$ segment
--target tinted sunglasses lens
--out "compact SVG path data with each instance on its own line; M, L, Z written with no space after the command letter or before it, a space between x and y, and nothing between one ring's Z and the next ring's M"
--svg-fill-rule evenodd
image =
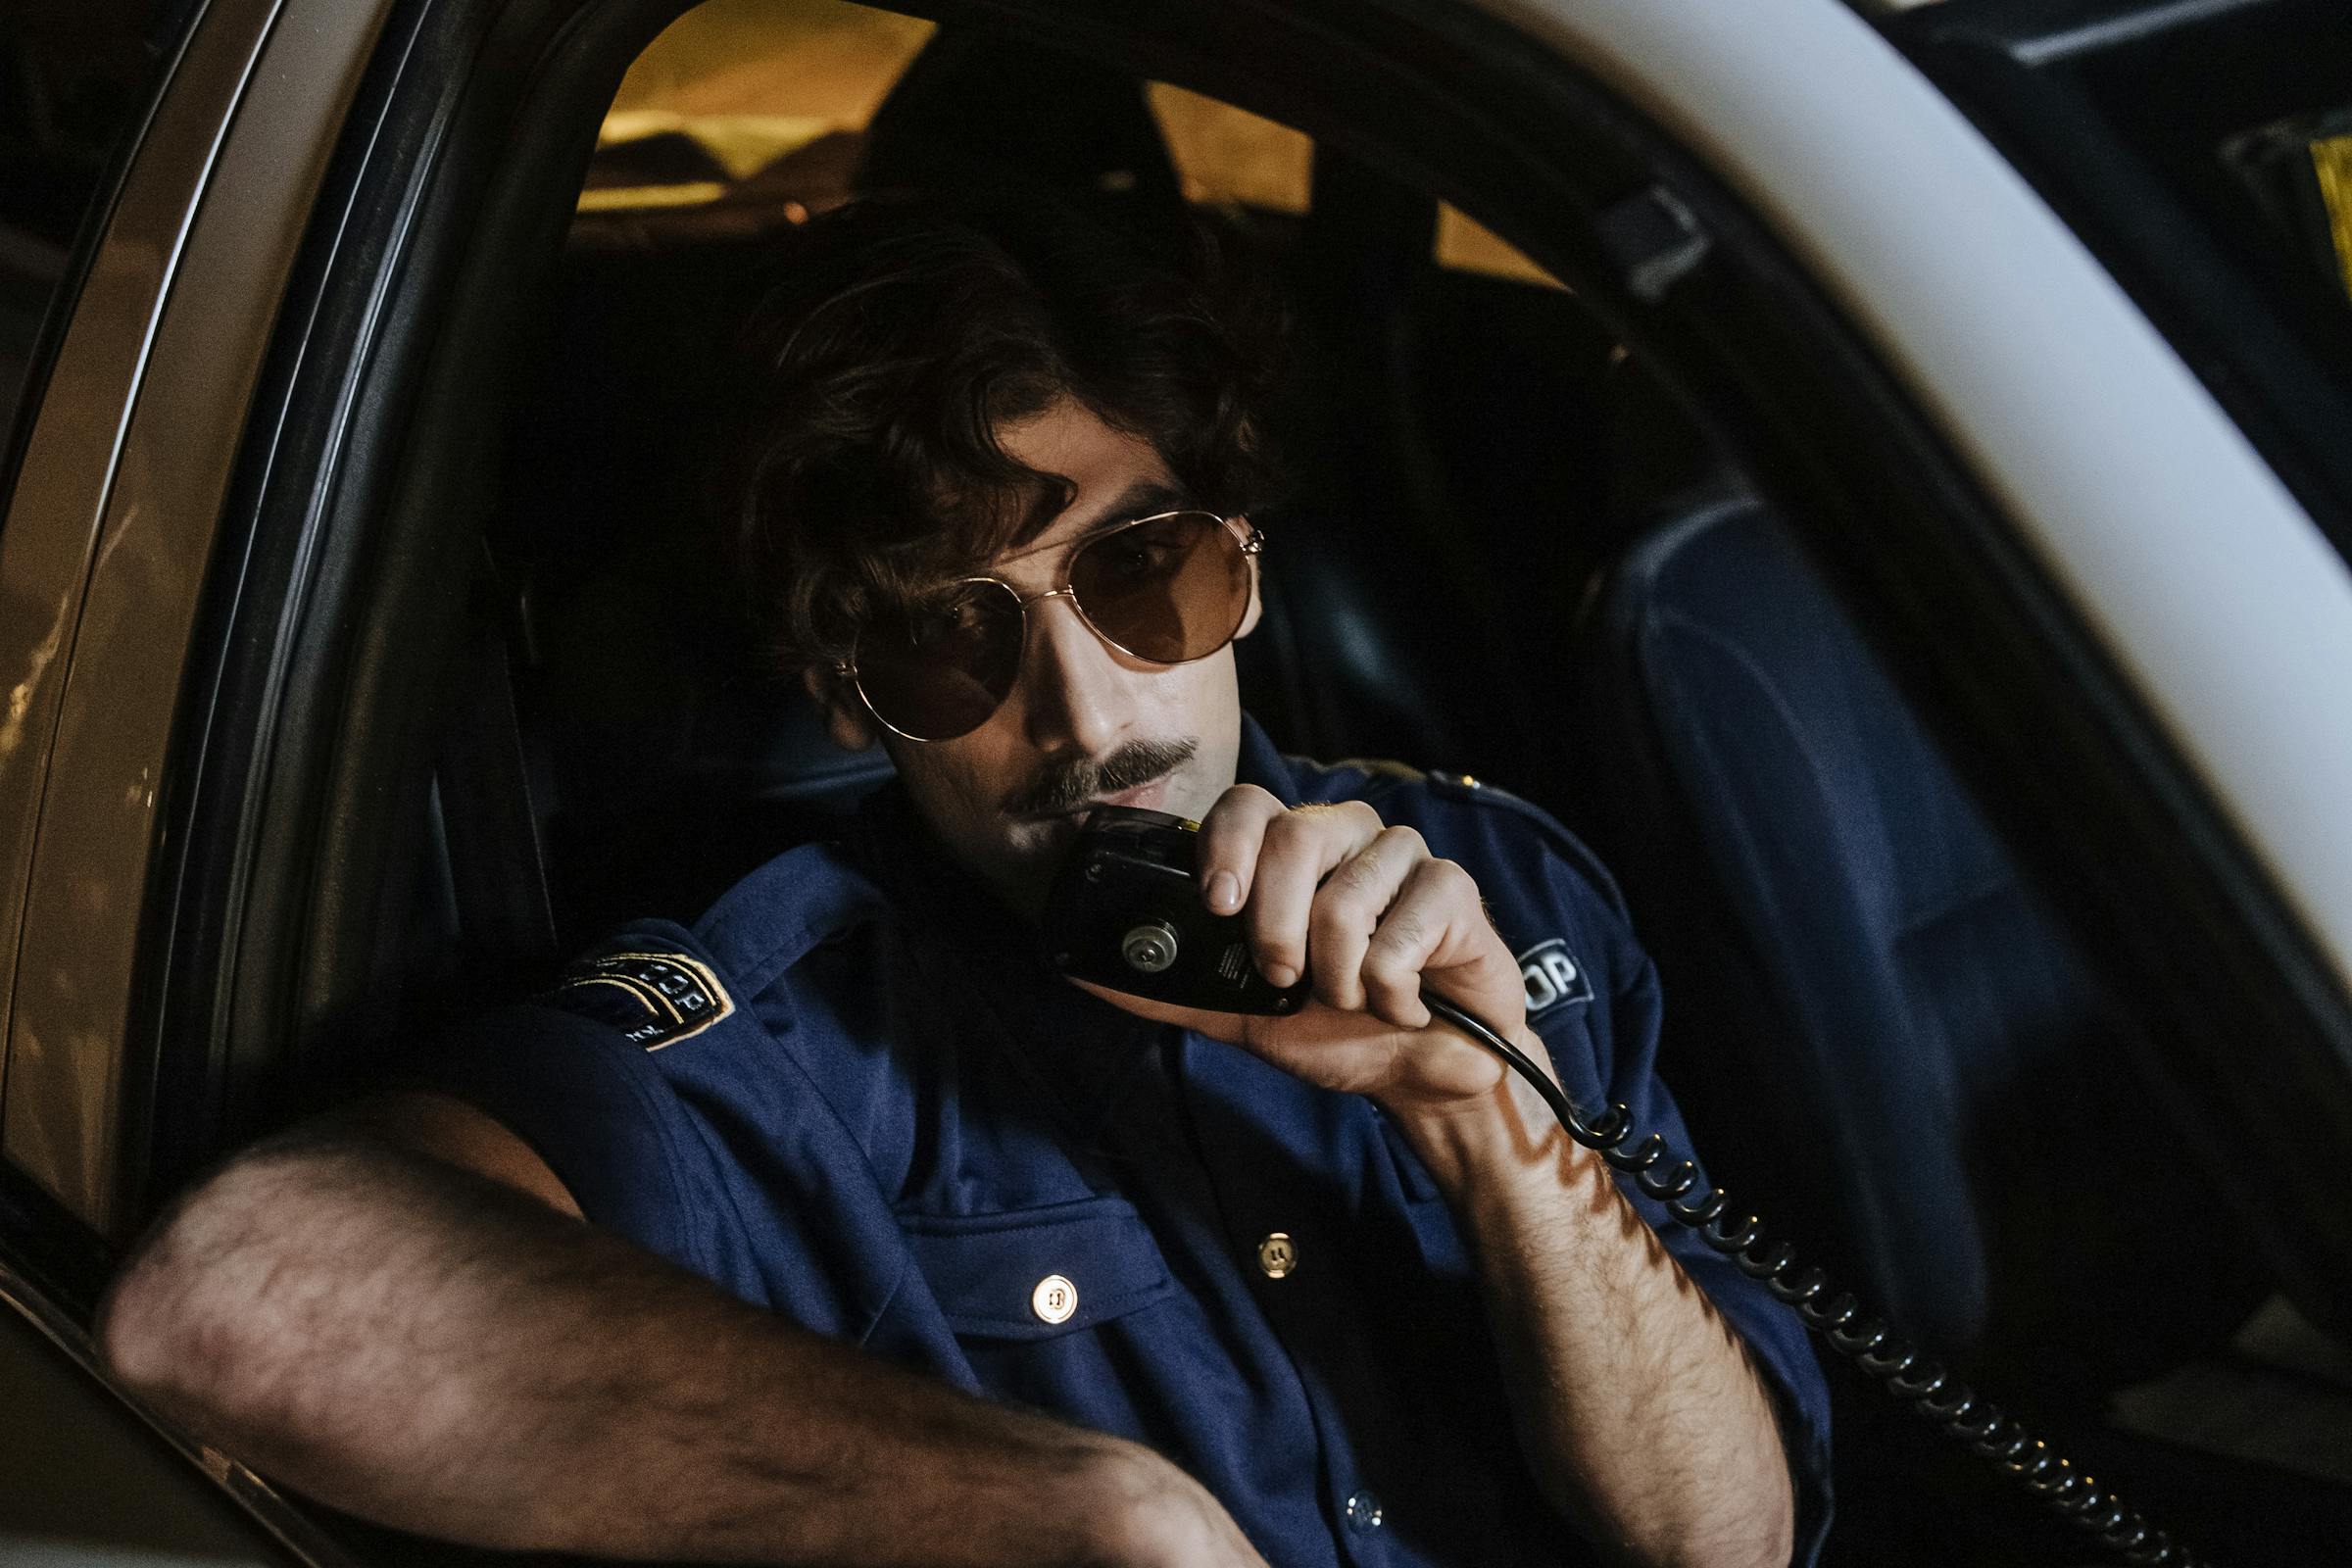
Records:
M1233 529L1211 513L1180 513L1136 523L1090 543L1073 559L1069 579L1076 601L1101 634L1138 658L1157 663L1181 663L1212 654L1234 638L1248 610L1250 583L1248 559Z
M1001 583L975 582L870 618L859 631L853 656L854 676L866 703L888 726L915 740L947 740L966 734L987 720L1011 691L1019 671L1022 637L1022 608L1010 589Z

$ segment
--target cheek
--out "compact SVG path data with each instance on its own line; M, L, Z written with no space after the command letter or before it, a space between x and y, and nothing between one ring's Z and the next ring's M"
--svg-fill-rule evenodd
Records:
M895 763L908 794L924 814L945 836L954 837L956 823L974 814L978 802L989 798L986 781L990 777L992 750L976 735L954 741L911 745L903 743L892 750Z
M1183 715L1182 721L1172 726L1200 738L1204 745L1238 720L1240 706L1233 649L1230 645L1213 656L1167 673L1182 680L1167 698L1172 716Z
M1241 708L1231 648L1199 662L1168 673L1172 684L1159 702L1145 732L1160 737L1189 737L1198 744L1197 761L1186 771L1198 780L1208 780L1222 787L1230 783L1239 743Z

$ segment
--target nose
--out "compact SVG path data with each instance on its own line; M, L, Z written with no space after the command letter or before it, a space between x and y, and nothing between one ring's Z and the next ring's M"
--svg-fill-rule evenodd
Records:
M1025 666L1020 687L1025 704L1024 720L1030 743L1045 751L1070 750L1097 759L1108 753L1132 719L1125 672L1113 652L1085 621L1066 592L1038 597L1027 604Z

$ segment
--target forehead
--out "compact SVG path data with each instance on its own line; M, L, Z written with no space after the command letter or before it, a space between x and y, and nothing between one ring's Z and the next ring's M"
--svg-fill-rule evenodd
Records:
M1053 514L1026 518L1021 541L991 560L992 567L1051 554L1115 523L1191 504L1158 450L1145 437L1115 428L1076 402L1065 399L1035 416L1009 424L998 433L1004 453L1032 470L1065 481L1068 497L1049 486L1035 504Z
M1193 510L1196 504L1173 479L1138 481L1098 506L1075 500L1057 514L1043 531L998 554L985 564L987 570L1029 562L1054 562L1084 543L1137 519L1177 511Z

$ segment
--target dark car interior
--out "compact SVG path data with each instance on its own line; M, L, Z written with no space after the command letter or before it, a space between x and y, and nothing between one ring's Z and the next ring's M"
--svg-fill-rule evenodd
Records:
M2136 1391L2188 1367L2250 1364L2242 1328L2278 1290L2138 1063L2137 1005L2111 993L2007 852L1775 510L1588 305L1566 289L1439 264L1437 199L1332 146L1315 145L1304 212L1227 205L1195 213L1278 277L1296 312L1294 385L1275 431L1296 486L1270 514L1265 622L1241 648L1246 702L1286 750L1321 757L1381 756L1486 777L1554 811L1617 871L1671 1002L1664 1067L1717 1179L2048 1438L2218 1553L2291 1563L2352 1527L2352 1466L2322 1480L2187 1432ZM763 236L852 193L999 181L1047 189L1138 235L1165 234L1188 217L1184 183L1138 77L1011 36L952 24L929 39L858 134L827 136L698 206L584 210L524 329L541 356L505 440L505 490L479 559L431 795L434 850L405 968L447 1012L513 991L621 917L691 917L741 874L791 845L823 835L890 771L886 757L832 748L806 697L760 670L730 587L694 532L710 362L757 276ZM2084 1561L2085 1544L1886 1397L1834 1368L1841 1432L1837 1563ZM600 151L589 188L727 176L689 139L671 134ZM2319 1339L2289 1314L2245 1378L2299 1376ZM2343 1452L2342 1399L2311 1432Z
M1335 136L1308 143L1296 202L1201 193L1133 62L1048 44L960 4L884 82L872 112L746 170L679 124L601 141L546 269L495 307L510 367L491 418L441 431L427 478L476 463L494 481L429 544L372 558L385 623L440 592L464 609L418 665L371 645L346 668L317 657L285 678L350 731L299 730L268 757L318 810L251 829L257 864L300 867L318 886L264 887L248 928L187 936L174 956L216 1043L239 1028L284 1054L162 1051L150 1106L157 1190L356 1069L354 1041L383 1052L451 1015L539 987L568 953L631 915L688 919L768 857L826 834L891 772L884 755L834 749L808 699L764 670L703 525L712 366L777 231L856 194L911 188L1038 187L1148 241L1198 220L1276 279L1294 311L1292 382L1273 422L1294 485L1266 514L1265 619L1239 651L1246 704L1288 752L1384 758L1479 776L1551 810L1614 870L1669 999L1662 1066L1714 1179L2053 1446L2222 1562L2335 1563L2352 1532L2352 1355L2275 1227L2255 1227L2175 1081L2148 1068L2170 997L2123 976L2074 902L2011 849L2019 822L1919 694L1919 648L1968 630L1851 611L1870 573L1838 557L1693 385L1645 361L1612 301L1521 267L1459 266L1444 249L1455 214L1431 181ZM1833 1365L1839 1473L1830 1563L2052 1564L2104 1560L2095 1542L1847 1369ZM366 766L416 749L375 712L402 682L432 727L414 778ZM193 955L246 988L230 1004L203 991ZM175 1122L182 1078L214 1097ZM249 1021L282 1005L290 1047Z

